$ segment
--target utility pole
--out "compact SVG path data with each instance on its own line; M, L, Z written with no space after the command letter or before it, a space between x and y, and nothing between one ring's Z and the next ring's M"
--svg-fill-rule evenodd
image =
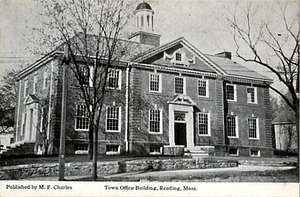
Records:
M67 88L68 82L67 84L68 76L68 72L67 67L70 61L70 59L68 53L68 48L66 44L65 43L64 49L64 53L62 61L63 73L63 81L62 98L61 125L60 141L59 158L59 181L64 181L65 169L65 137L66 119L66 112L67 92Z

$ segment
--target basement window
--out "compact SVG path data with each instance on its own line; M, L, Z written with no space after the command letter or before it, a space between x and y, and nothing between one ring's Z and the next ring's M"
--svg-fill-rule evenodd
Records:
M119 155L120 153L120 146L118 145L106 145L106 155Z
M234 148L230 148L228 152L229 156L238 156L238 151L239 153L238 149Z
M79 143L75 144L75 154L88 154L88 144L84 143Z
M260 157L260 151L258 150L250 150L250 156L253 157Z
M161 155L162 153L162 146L156 145L151 145L150 148L150 155Z

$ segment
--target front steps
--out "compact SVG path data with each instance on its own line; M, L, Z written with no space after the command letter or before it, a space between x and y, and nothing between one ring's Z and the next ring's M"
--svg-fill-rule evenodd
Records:
M11 146L6 146L6 149L2 150L1 149L0 155L3 156L20 155L33 155L34 153L34 149L35 143L33 142L27 142L21 141L23 142L16 142L10 145Z
M185 148L185 152L184 155L187 156L191 156L192 158L207 157L213 153L214 151L214 146L198 146L190 148Z

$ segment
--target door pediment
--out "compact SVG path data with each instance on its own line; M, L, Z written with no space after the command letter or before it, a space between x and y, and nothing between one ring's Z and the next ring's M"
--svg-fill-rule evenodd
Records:
M38 98L34 95L32 94L30 94L25 98L24 103L25 105L29 105L33 103L38 103L39 102Z
M175 98L170 101L168 101L168 104L175 104L184 105L193 106L197 104L188 96L186 95L177 95Z

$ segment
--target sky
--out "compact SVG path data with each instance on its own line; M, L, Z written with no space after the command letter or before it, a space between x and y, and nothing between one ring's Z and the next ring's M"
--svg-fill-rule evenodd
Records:
M161 44L167 43L180 37L184 37L186 39L202 52L206 54L214 54L225 51L232 52L233 60L261 73L274 80L274 84L283 90L282 86L278 85L277 78L264 68L250 64L246 64L241 60L236 58L234 53L236 49L229 26L224 19L223 15L228 13L227 9L233 9L233 1L226 0L220 1L190 0L147 0L154 11L154 32L161 35ZM28 37L32 36L27 26L33 27L40 26L36 13L37 9L33 0L0 0L0 75L5 70L15 68L20 65L25 65L32 62L37 58L25 48L31 47L28 41ZM275 30L279 33L283 33L282 27L277 23L279 19L275 16L273 8L276 4L271 1L264 1L261 5L264 9L256 14L257 20L263 19L269 21L271 25L275 26ZM298 6L295 6L287 12L293 14L298 11ZM143 0L136 0L138 5ZM134 26L129 21L128 25Z

